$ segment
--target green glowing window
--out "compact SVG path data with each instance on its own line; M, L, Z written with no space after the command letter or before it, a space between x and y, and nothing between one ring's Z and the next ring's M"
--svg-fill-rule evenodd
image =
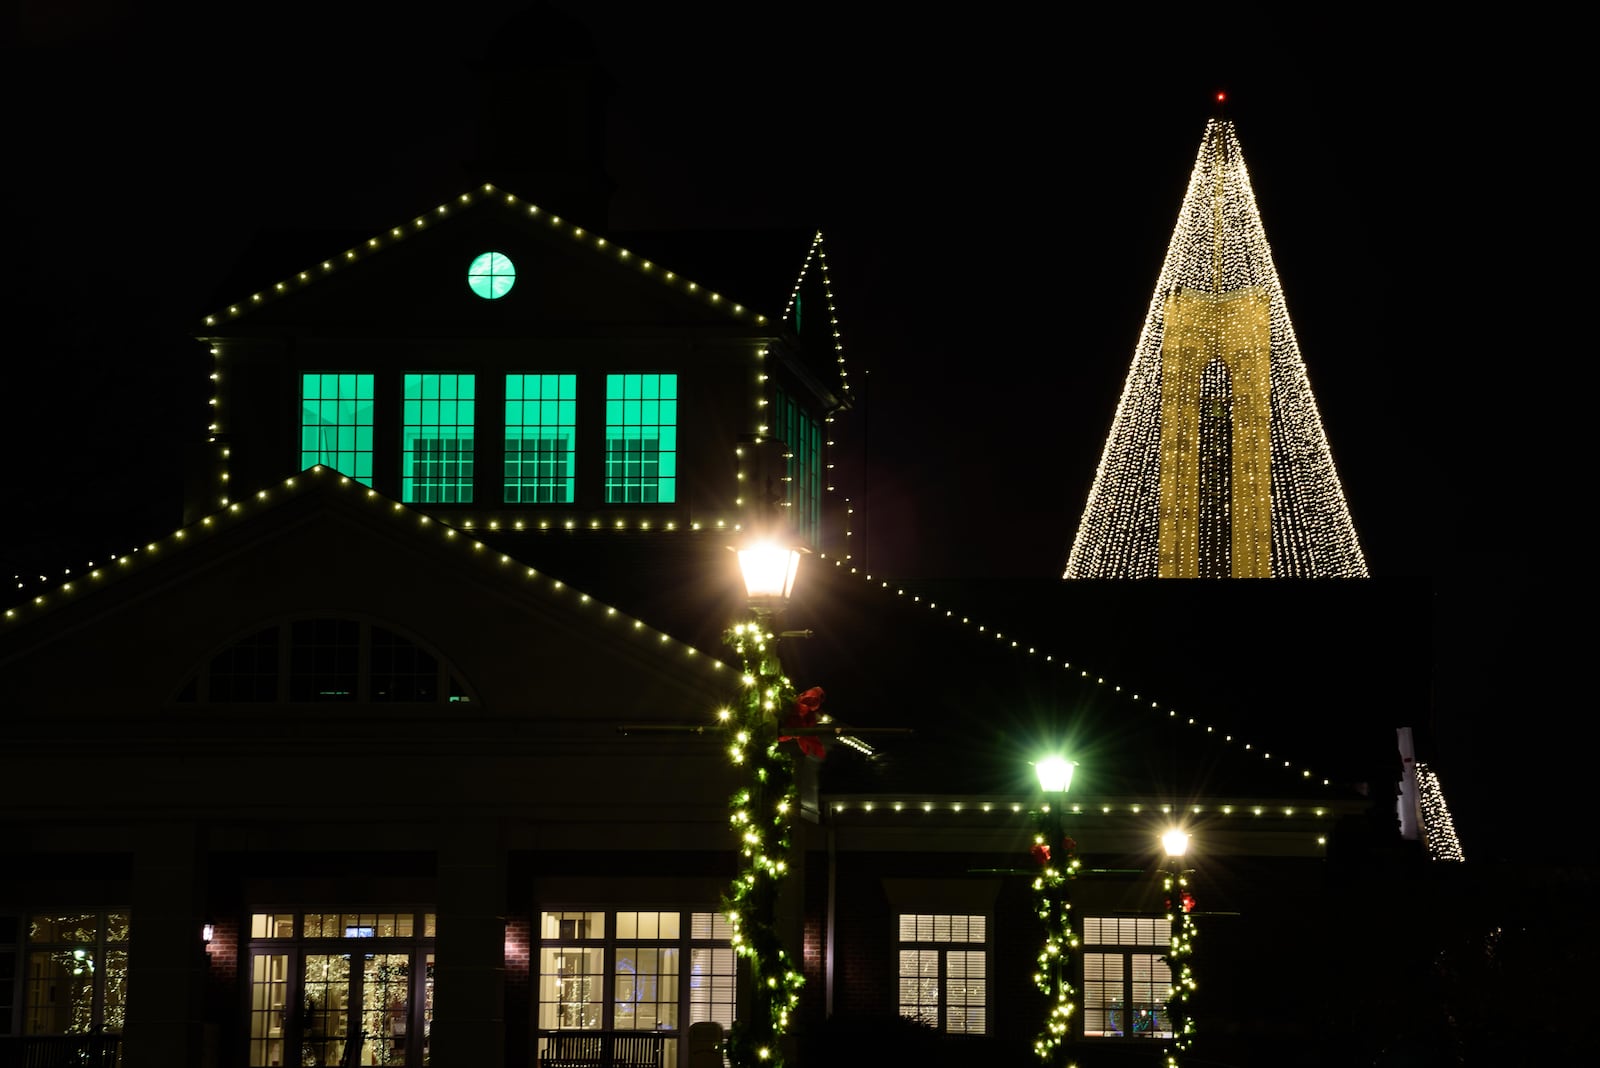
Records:
M515 268L509 257L499 252L485 252L476 257L468 268L468 283L473 292L480 297L489 300L498 299L510 291L514 284L516 275Z
M473 502L474 406L475 378L470 374L405 374L404 379L401 500L407 503L469 503Z
M821 430L818 422L783 391L779 389L776 400L776 431L778 440L783 443L785 462L785 507L789 509L794 530L813 546L819 544L821 523Z
M574 442L576 426L576 375L567 374L513 374L506 377L504 472L504 499L506 503L571 503L574 498Z
M609 374L606 379L606 503L674 503L676 482L677 374Z
M302 469L322 464L365 484L372 483L374 375L347 373L307 373L302 375Z

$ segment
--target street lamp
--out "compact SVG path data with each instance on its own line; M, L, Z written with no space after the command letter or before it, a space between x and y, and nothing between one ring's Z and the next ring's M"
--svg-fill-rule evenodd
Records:
M1044 1027L1034 1042L1035 1053L1048 1064L1059 1063L1063 1044L1070 1036L1071 1019L1076 1010L1068 960L1069 952L1079 944L1072 930L1067 884L1079 870L1075 841L1066 835L1064 826L1065 800L1077 763L1053 754L1035 761L1034 767L1044 799L1036 815L1036 831L1031 854L1040 867L1032 885L1037 898L1037 913L1047 932L1037 962L1034 983L1049 999Z
M1192 917L1195 901L1189 890L1189 877L1194 871L1183 867L1191 835L1174 826L1160 836L1166 859L1166 868L1162 869L1166 914L1170 929L1170 938L1167 958L1170 974L1170 984L1166 1010L1172 1042L1167 1052L1166 1068L1179 1068L1179 1055L1192 1047L1195 1025L1187 1002L1196 988L1190 961L1197 930Z
M794 757L780 746L780 726L797 706L797 695L780 662L775 618L793 591L801 552L769 541L737 548L751 620L734 624L725 637L741 659L741 693L733 706L718 713L729 737L729 754L745 779L732 796L730 821L739 843L742 864L725 900L735 951L748 962L751 985L750 1009L734 1024L727 1051L735 1068L782 1068L779 1038L787 1031L803 980L784 947L777 925L777 904L782 882L787 874L794 811L799 807Z

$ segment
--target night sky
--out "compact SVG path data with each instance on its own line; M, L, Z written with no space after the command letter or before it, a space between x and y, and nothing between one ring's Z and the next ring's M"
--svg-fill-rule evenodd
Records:
M480 73L491 42L557 57L590 47L614 78L606 162L615 186L608 219L576 220L594 231L821 226L828 237L846 353L861 402L843 480L865 485L859 554L888 575L1015 578L1059 576L1098 459L1216 89L1225 89L1327 434L1372 574L1434 582L1442 614L1434 693L1460 782L1499 740L1470 730L1514 685L1481 674L1494 643L1474 620L1522 596L1515 582L1485 582L1468 516L1450 505L1452 460L1435 420L1462 400L1463 386L1442 384L1417 311L1434 300L1450 151L1444 120L1456 81L1436 54L1391 22L1273 28L1258 21L1187 35L1168 17L1098 21L1065 9L885 7L878 5L554 4L558 19L513 21L532 5L484 0L420 18L382 4L215 5L202 20L151 12L147 3L27 1L3 60L8 116L6 318L18 343L6 353L6 411L32 443L5 504L4 565L31 583L176 527L182 478L176 450L204 435L207 356L191 336L201 315L242 294L218 290L252 240L288 228L379 231L469 186L477 119L487 108L525 108L529 138L541 136L540 101L490 101ZM779 310L785 292L741 298Z

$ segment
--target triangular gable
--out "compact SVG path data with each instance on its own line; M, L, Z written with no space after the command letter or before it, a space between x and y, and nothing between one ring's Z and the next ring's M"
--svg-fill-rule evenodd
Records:
M305 268L206 316L200 328L203 335L225 331L281 299L317 289L330 279L340 278L356 265L374 261L398 246L483 211L501 211L521 222L535 221L572 242L573 248L601 263L625 266L667 293L675 294L703 307L713 318L727 323L764 328L772 321L768 316L607 239L488 183L476 191L461 194L454 200L372 236L361 243Z
M838 387L845 400L852 396L843 346L838 311L828 267L823 232L819 229L815 234L789 294L783 313L783 320L797 335L805 336L807 330L821 329L828 334L837 374ZM806 290L819 293L823 299L820 321L808 327L807 314L804 304Z
M401 546L404 552L472 570L479 594L460 593L462 597L486 595L515 601L553 621L554 633L572 632L571 641L610 647L658 676L672 677L677 685L708 696L704 714L709 723L715 695L733 683L733 673L724 663L677 638L477 540L473 536L416 511L327 468L316 467L201 519L5 611L0 618L0 663L19 664L60 637L94 625L103 614L189 580L210 590L201 597L233 599L196 577L202 570L213 576L247 564L235 558L240 549L226 538L255 524L278 522L284 531L305 520L306 515L332 511L341 521L372 530L374 538ZM522 656L500 658L528 670L530 650ZM374 597L351 610L369 611L384 598ZM396 598L408 596L409 585L398 582Z

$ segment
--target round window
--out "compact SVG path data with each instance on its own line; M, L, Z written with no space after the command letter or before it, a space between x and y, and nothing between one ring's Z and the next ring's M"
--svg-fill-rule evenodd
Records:
M515 269L509 257L499 252L485 252L476 257L468 269L468 283L473 292L481 298L492 300L504 296L515 283Z

